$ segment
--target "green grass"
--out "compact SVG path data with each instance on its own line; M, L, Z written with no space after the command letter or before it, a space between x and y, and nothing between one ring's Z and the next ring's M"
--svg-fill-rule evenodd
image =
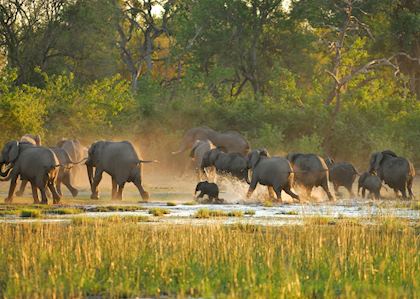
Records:
M239 210L235 210L227 212L220 210L211 210L207 208L203 208L198 210L197 210L193 216L195 218L204 218L223 217L242 217L244 216L244 212Z
M420 257L420 241L418 228L398 219L384 219L385 225L354 225L343 219L338 219L334 225L325 225L324 221L310 221L302 225L275 227L244 225L225 226L221 225L199 226L183 225L177 226L159 225L155 226L143 225L134 217L110 217L98 219L78 217L69 225L45 224L0 224L0 274L1 298L31 298L132 297L259 298L416 298L420 292Z
M199 204L195 201L191 201L183 203L183 205L187 205L190 206Z
M53 214L64 215L75 214L79 214L84 212L84 210L76 208L56 208L58 209L53 209L45 211L43 212L46 214Z
M156 207L158 208L153 208L149 209L148 213L154 216L162 216L170 213L171 212L167 209L163 208L160 208Z
M145 208L140 206L130 206L122 205L120 206L116 205L112 205L110 206L99 206L89 209L90 212L117 212L134 211L145 210Z
M272 207L273 206L273 202L270 200L266 200L263 202L263 206L266 207Z
M20 210L20 216L26 218L41 218L42 214L42 211L38 209L24 209Z
M256 214L255 210L246 210L245 213L245 215L254 216Z
M166 205L169 206L175 206L178 205L174 202L167 202Z

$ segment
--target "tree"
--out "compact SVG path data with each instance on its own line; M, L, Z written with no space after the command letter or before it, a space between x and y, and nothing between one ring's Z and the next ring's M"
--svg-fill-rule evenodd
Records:
M145 73L151 75L153 68L154 55L159 49L157 42L158 38L162 36L169 38L170 34L169 24L175 13L175 0L128 0L121 3L120 20L117 29L119 37L118 44L120 51L122 60L130 72L132 85L132 89L136 92L138 85L138 80L141 74ZM162 10L160 14L154 14L154 9Z
M22 83L40 80L39 77L34 70L36 66L44 67L50 59L61 54L53 51L59 37L59 32L57 24L61 21L62 14L65 6L70 1L58 0L40 0L36 1L28 0L0 0L0 46L6 53L9 67L18 69L17 83Z

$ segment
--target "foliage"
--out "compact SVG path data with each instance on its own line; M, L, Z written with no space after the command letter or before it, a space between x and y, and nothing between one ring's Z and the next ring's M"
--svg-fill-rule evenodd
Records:
M319 219L298 226L266 227L251 225L237 225L230 227L220 225L160 227L152 230L150 225L139 225L143 220L136 217L112 217L97 219L78 217L70 225L44 224L40 225L14 224L4 224L0 226L0 267L1 295L8 298L21 297L78 297L95 296L118 297L220 297L243 298L348 297L415 297L419 292L419 264L418 253L420 249L418 231L402 220L382 219L382 226L362 225L344 220L328 225L329 220Z

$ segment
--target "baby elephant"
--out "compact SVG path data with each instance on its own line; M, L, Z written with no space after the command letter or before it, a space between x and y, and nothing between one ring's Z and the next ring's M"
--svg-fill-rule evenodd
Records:
M362 190L362 197L365 198L365 191L368 190L370 196L373 196L373 198L379 200L380 198L380 192L382 185L382 183L379 177L375 175L371 174L367 172L365 172L359 177L358 184L358 192L359 194L361 188Z
M200 193L197 198L202 198L205 196L203 195L208 195L208 200L211 204L213 202L218 203L222 203L223 201L224 200L219 198L219 189L216 183L209 183L208 181L204 181L198 183L195 190L195 194L199 191L201 192Z

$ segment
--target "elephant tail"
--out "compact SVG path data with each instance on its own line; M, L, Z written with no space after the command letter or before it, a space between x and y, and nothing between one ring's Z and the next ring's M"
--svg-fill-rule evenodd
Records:
M161 163L157 160L140 160L140 158L137 162L137 164L146 163Z

